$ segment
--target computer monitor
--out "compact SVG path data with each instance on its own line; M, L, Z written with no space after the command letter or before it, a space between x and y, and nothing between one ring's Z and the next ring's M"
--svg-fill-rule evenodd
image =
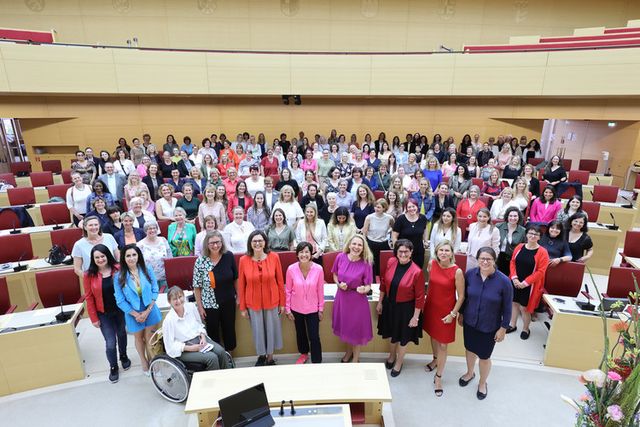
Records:
M219 405L222 421L224 427L270 427L276 424L272 417L270 411L265 390L265 385L261 383L220 400Z

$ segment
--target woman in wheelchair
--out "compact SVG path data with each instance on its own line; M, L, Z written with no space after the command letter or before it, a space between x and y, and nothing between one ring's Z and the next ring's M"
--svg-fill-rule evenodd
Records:
M168 298L171 308L162 325L163 338L165 350L168 355L178 359L187 364L200 364L207 370L227 369L232 367L230 360L227 356L224 348L207 336L196 305L190 302L186 302L182 289L177 286L172 286L168 293Z

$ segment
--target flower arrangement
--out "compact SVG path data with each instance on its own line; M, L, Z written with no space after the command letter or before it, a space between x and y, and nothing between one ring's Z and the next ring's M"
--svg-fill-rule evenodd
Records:
M640 290L635 275L633 276L635 291L629 294L629 298L631 310L622 315L623 319L613 325L612 332L619 335L615 345L609 350L609 342L606 317L601 307L600 314L603 322L604 338L604 347L603 358L598 369L589 369L581 375L579 381L585 385L586 391L577 401L565 396L560 396L576 410L576 427L640 427L640 349L637 345L640 341ZM598 292L598 297L602 305L602 298ZM592 282L594 280L589 270Z

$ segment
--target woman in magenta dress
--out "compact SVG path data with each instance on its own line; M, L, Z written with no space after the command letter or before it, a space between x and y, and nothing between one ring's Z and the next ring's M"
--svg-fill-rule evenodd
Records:
M442 374L444 370L447 357L447 346L455 341L456 317L464 301L465 291L465 284L463 272L455 263L453 244L446 240L439 243L435 249L436 259L430 261L430 277L424 309L423 329L431 338L433 353L433 361L425 366L425 370L429 372L436 370L434 381L434 390L437 397L443 396L442 383Z
M332 325L334 334L349 346L342 360L343 364L352 361L359 363L360 347L367 344L373 337L372 324L367 294L370 290L373 278L372 255L364 238L359 235L354 235L347 243L343 252L336 257L332 270L334 280L337 284L338 288L335 298L333 309Z

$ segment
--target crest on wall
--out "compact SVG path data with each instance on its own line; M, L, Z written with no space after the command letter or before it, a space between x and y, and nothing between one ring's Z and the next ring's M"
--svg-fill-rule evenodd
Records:
M378 14L379 6L379 0L361 0L361 13L364 17L369 18L373 18Z
M200 12L201 13L205 15L209 15L213 13L217 8L217 0L197 0L197 8Z
M514 0L515 16L515 22L518 23L524 22L527 18L528 14L529 0Z
M297 15L298 12L300 7L299 0L280 0L280 8L282 13L286 16L293 16Z
M33 12L41 12L45 7L45 0L24 0L24 3L27 8Z
M441 0L438 8L437 13L442 19L446 20L450 20L455 16L456 10L456 0Z
M131 8L131 4L132 0L112 0L112 5L114 9L115 10L120 13L125 13L129 12Z

